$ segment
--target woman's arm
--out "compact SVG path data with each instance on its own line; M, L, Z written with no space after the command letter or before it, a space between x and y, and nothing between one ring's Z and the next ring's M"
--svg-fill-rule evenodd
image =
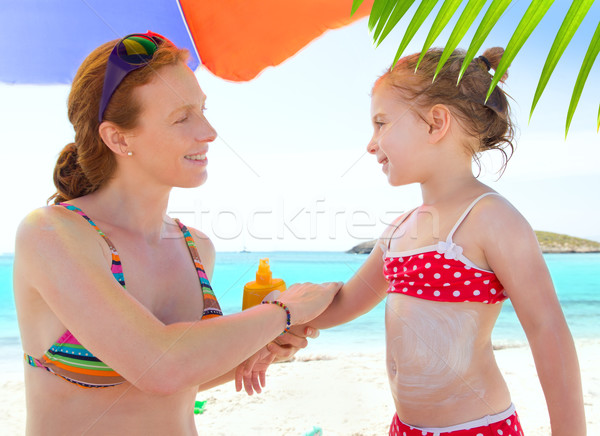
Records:
M20 283L18 292L37 292L58 318L90 351L141 390L158 394L170 394L187 387L204 384L230 371L278 335L286 325L286 312L276 305L262 305L234 315L195 322L164 325L146 308L122 289L109 271L102 241L86 227L87 223L59 208L48 207L35 211L24 220L18 229L15 254L15 281ZM328 304L335 292L335 285L324 287L317 292L314 286L306 285L286 296L292 315L292 322L307 322Z
M204 383L198 386L198 392L204 391L221 385L230 381L234 380L236 374L236 370L235 368L226 373L221 375L214 379Z
M550 417L552 436L580 436L586 434L586 428L580 372L575 346L555 292L551 278L540 249L535 234L525 219L509 204L503 200L495 199L481 214L482 222L488 223L484 241L485 254L488 263L503 285L513 305L529 341L539 378L545 395Z

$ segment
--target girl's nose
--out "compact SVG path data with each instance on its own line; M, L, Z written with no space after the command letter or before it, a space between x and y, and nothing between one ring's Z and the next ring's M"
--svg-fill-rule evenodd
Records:
M367 146L367 152L371 154L375 154L379 148L377 142L372 139L371 140Z

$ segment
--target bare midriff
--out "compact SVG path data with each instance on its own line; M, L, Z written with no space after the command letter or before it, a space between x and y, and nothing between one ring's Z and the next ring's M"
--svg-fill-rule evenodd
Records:
M128 435L171 434L186 436L197 435L193 414L194 403L198 388L189 388L172 395L159 395L144 393L128 382L114 387L85 389L70 383L39 369L25 365L27 415L27 435L43 435L84 434L88 436L114 434L122 434L125 428Z
M425 300L400 294L388 294L386 312L387 371L396 410L401 421L419 427L445 427L459 424L502 412L510 406L511 401L508 389L495 360L491 342L491 333L501 308L500 304L491 305L473 302L441 302Z

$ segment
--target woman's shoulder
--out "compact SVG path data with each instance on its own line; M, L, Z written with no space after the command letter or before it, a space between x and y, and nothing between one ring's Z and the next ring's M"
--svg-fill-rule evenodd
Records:
M27 214L20 223L17 229L15 241L16 249L26 247L38 250L51 249L57 244L84 244L97 238L96 232L89 232L89 226L82 217L63 207L59 207L55 205L50 205L35 209Z
M214 266L216 254L215 246L207 234L197 229L186 225L187 228L195 244L201 261L209 278L211 277Z
M71 220L73 214L68 212L62 207L58 207L55 205L48 205L33 210L26 215L19 224L17 232L17 238L26 236L33 233L38 233L50 230L58 230L67 222Z
M202 249L213 252L212 253L214 257L215 247L211 239L203 232L193 227L188 227L188 229L198 247L202 247Z

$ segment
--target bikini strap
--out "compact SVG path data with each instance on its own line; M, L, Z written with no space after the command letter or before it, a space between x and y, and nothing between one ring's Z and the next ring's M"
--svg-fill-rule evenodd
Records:
M384 256L386 252L390 250L391 244L391 239L392 241L394 235L398 229L409 217L414 211L418 209L419 208L414 208L404 215L404 216L396 226L388 238L388 242L384 254Z
M204 299L204 307L202 319L217 317L223 315L213 290L211 286L200 259L195 242L187 227L176 218L173 219L176 222L184 236L187 246L194 263L199 278Z
M126 288L122 267L119 255L116 248L104 232L102 232L96 224L79 208L71 204L62 202L56 204L74 212L86 219L88 222L98 233L106 242L111 252L112 262L111 267L111 271L116 280L125 288Z
M475 199L466 209L461 216L457 221L452 229L448 235L447 242L452 243L452 238L454 234L458 228L462 223L466 217L477 203L483 198L490 195L496 195L501 196L494 192L486 192Z

